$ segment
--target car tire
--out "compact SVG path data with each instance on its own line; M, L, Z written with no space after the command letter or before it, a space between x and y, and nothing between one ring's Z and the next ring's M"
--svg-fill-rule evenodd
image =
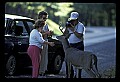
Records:
M14 75L16 70L16 59L14 55L10 55L7 60L6 63L6 74L9 75Z
M50 65L49 64L49 68L48 72L54 74L58 74L60 72L62 65L63 61L63 57L61 55L58 55L54 56L52 61Z

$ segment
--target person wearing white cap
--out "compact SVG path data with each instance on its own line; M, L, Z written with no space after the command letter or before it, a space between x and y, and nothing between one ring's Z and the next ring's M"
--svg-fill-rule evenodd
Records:
M85 27L80 21L78 21L79 16L78 12L71 12L70 18L68 18L68 23L67 21L65 32L64 30L64 35L68 35L65 37L67 38L69 42L71 47L77 48L77 49L85 51L84 50L84 41ZM75 77L74 76L74 71L72 65L71 67L71 78ZM80 79L81 77L81 70L78 71L79 77ZM66 75L67 73L67 65L66 67Z

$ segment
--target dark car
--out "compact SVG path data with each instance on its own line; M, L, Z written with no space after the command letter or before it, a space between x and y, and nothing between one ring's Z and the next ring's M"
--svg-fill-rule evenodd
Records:
M33 25L35 22L33 19L26 17L19 16L15 15L5 14L5 74L8 75L13 75L15 74L23 68L29 67L32 66L31 61L28 55L27 54L27 49L29 45L29 35L32 29L33 29ZM62 65L62 64L64 60L64 52L61 42L60 42L55 38L52 36L48 38L48 41L52 41L56 44L55 45L54 47L48 46L48 64L47 69L48 71L46 72L56 74L60 72Z

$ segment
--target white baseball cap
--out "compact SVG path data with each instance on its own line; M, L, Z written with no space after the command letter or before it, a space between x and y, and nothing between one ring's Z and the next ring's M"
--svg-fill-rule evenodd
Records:
M70 18L67 20L76 20L79 16L78 12L72 12Z

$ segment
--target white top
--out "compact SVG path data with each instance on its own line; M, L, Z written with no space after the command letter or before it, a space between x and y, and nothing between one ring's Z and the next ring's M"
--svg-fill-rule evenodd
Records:
M69 43L77 43L83 41L79 38L77 38L77 36L68 28L69 33L72 33L68 39ZM79 23L74 27L76 28L74 28L76 32L81 33L82 33L84 37L85 31L85 27L81 22L77 22Z
M44 33L45 32L49 31L48 24L46 24L43 28ZM47 40L45 41L48 41L47 37L43 39Z
M43 44L44 40L45 41L42 36L42 35L37 29L33 29L30 34L29 43L29 45L34 45L40 48L42 48Z
M46 24L43 28L44 31L49 31L48 24Z

